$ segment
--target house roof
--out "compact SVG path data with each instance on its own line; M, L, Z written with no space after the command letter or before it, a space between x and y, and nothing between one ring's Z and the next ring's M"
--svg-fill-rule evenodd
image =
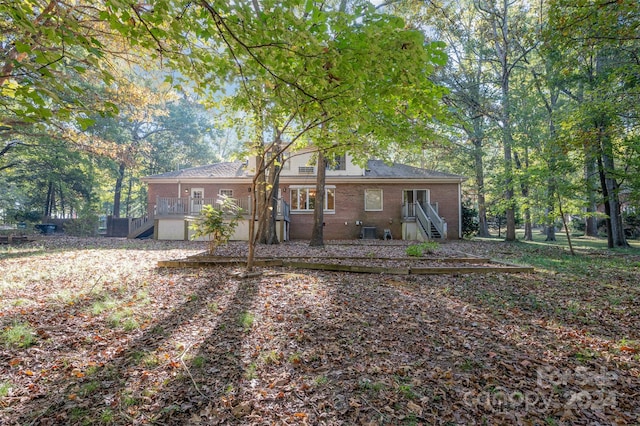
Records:
M462 180L466 179L464 176L431 170L395 163L390 164L380 160L369 160L364 174L364 178L393 179L449 179ZM244 162L238 161L233 162L224 162L207 165L168 172L145 177L144 180L157 180L166 179L174 180L186 179L231 178L248 177ZM362 178L362 175L350 177Z
M224 162L179 170L154 175L146 177L146 179L162 179L173 178L177 179L198 178L222 178L245 177L246 174L243 162L237 161L232 162Z
M397 163L388 164L381 160L369 160L365 172L365 177L378 178L420 178L453 179L465 179L465 176L419 168Z

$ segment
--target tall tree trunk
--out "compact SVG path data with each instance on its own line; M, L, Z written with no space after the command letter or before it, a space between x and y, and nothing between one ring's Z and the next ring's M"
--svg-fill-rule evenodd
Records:
M479 3L475 4L490 15L492 20L495 51L500 67L501 105L500 117L502 128L502 139L504 159L505 186L504 191L506 224L505 241L516 241L515 201L514 193L512 146L513 141L511 123L510 86L510 74L513 66L510 62L511 44L509 26L509 8L511 4L509 0L502 0L502 10L490 9L498 6L495 4L491 6Z
M255 239L256 231L255 226L257 215L257 201L255 177L252 181L251 188L252 199L250 216L249 217L249 226L248 245L247 266L246 268L249 273L253 270L255 255L256 237Z
M130 176L128 180L127 190L127 194L125 204L125 212L126 216L124 217L131 217L131 213L132 191L132 186L133 176Z
M556 241L556 233L555 224L553 219L554 217L553 210L549 210L554 207L552 202L549 201L546 214L546 220L547 222L545 232L546 236L545 241L549 242ZM555 194L555 189L549 188L547 192L548 193L547 197L553 197L553 194Z
M270 196L270 214L268 226L267 239L265 243L270 245L275 244L279 244L279 240L277 234L277 216L278 202L279 182L280 166L274 162L272 177L268 180L272 181L270 190L268 191Z
M533 241L533 233L531 219L531 212L529 207L524 208L524 226L525 224L524 240L529 241ZM529 188L527 183L523 180L521 183L521 193L522 197L526 200L529 196ZM523 166L517 153L514 150L514 159L516 166L520 170L522 170ZM528 167L528 154L525 148L525 167L529 168Z
M554 210L555 205L554 198L557 193L557 182L555 174L557 162L555 156L555 148L550 156L549 163L549 175L547 178L547 207L545 213L545 232L546 236L545 241L549 242L556 241L555 215Z
M558 203L560 203L560 196L557 192L558 188L557 173L559 173L558 168L558 160L560 153L560 148L558 144L555 123L554 114L559 96L558 86L554 85L550 89L551 94L548 101L545 101L549 123L549 146L550 144L548 166L549 173L547 179L547 202L545 230L546 236L545 241L549 242L556 241L556 235L554 205L554 196L558 195ZM547 61L547 74L551 73L551 66ZM543 93L539 88L541 95Z
M505 212L506 220L505 241L516 241L515 203L514 194L513 171L512 144L512 139L509 108L509 102L508 98L509 94L508 76L503 83L503 138L504 163L505 173L505 189L504 194L506 205L507 206Z
M314 220L311 239L310 242L310 246L315 247L324 247L324 238L323 234L324 226L324 212L325 196L326 170L327 162L322 150L318 154L317 167L316 196L314 210Z
M614 248L613 235L611 221L611 206L608 201L609 197L608 190L602 157L598 156L598 165L600 181L603 197L603 203L605 210L605 216L606 214L605 222L607 230L608 248Z
M483 143L481 136L472 139L472 141L474 148L473 154L474 158L477 196L478 206L479 225L478 230L478 236L483 237L491 237L488 228L486 203L484 181L483 151L482 148Z
M618 184L614 176L614 162L612 157L609 152L611 150L609 136L605 136L601 139L605 140L605 147L602 158L603 172L602 171L603 189L603 193L606 193L606 205L608 208L609 224L608 228L610 236L608 239L609 244L609 248L620 247L628 247L629 245L625 238L619 198L619 191Z
M113 215L114 218L119 218L120 216L121 200L122 186L125 174L126 169L126 165L123 160L119 165L118 174L116 180L114 192L114 196Z
M598 209L596 176L598 176L598 170L597 163L593 149L589 144L585 144L584 147L585 162L584 167L584 176L586 188L586 194L587 202L585 224L585 236L598 237L598 222L597 213Z
M278 240L276 232L277 216L277 199L280 169L276 162L274 161L267 165L261 160L264 165L261 170L263 170L258 181L257 196L259 200L258 207L258 232L257 239L260 244L277 244ZM278 152L278 146L273 147L274 152Z
M592 155L590 155L586 158L585 165L585 177L587 202L585 224L585 235L592 237L599 237L598 228L598 220L597 213L598 209L597 202L597 186L595 180L597 173L596 163Z
M268 199L267 180L267 172L265 168L265 159L263 154L256 157L256 175L254 180L255 184L255 194L257 214L256 243L266 244L268 228L268 217L269 219L268 208L271 205Z
M47 218L51 216L53 199L54 199L53 189L53 185L52 181L49 181L48 186L47 194L45 202L44 210L43 221Z
M66 215L65 208L65 199L63 189L62 187L62 183L60 182L58 187L59 192L60 210L62 213L62 217L63 219L67 217Z
M554 208L554 198L557 192L556 168L557 162L555 156L555 148L550 156L549 163L549 175L547 178L547 207L545 213L545 232L546 236L545 241L549 242L552 241L556 241L555 217Z

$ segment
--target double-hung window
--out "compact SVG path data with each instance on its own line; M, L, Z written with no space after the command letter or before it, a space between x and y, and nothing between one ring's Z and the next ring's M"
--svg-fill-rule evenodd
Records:
M290 187L291 212L311 212L315 209L316 201L316 187ZM324 212L335 212L335 187L327 186L325 189Z
M364 194L365 204L365 211L383 211L383 189L366 189Z

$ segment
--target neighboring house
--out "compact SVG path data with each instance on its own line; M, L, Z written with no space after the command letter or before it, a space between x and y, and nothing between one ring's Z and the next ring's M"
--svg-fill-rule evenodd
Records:
M328 240L374 238L417 240L438 239L457 239L461 237L461 184L466 177L398 164L391 165L379 160L369 160L365 169L354 164L349 156L343 156L333 163L326 171L326 193L324 211L324 238ZM226 162L176 171L142 178L148 185L148 217L133 220L129 237L150 236L166 240L187 240L192 234L188 227L205 204L214 204L220 195L232 196L246 212L250 212L252 171L255 166L255 162ZM279 182L278 233L280 240L310 239L313 225L313 212L315 199L316 169L312 164L312 152L292 155L284 163ZM248 240L248 220L241 220L233 239Z

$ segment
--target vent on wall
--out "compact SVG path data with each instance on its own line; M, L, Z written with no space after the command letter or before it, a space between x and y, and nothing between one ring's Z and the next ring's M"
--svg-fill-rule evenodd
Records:
M312 166L299 166L298 169L298 173L302 175L313 175L314 173L314 167Z

